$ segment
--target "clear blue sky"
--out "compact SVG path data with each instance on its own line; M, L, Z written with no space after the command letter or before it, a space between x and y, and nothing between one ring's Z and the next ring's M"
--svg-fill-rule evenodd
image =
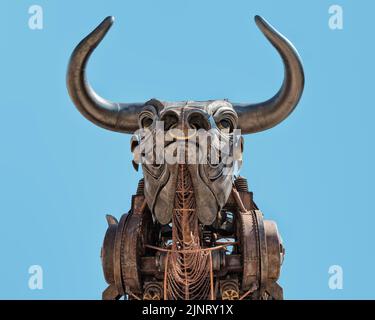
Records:
M103 130L86 121L71 104L65 85L65 76L68 59L74 46L107 15L116 16L115 24L90 61L88 72L93 86L102 96L117 101L145 101L153 97L170 100L229 98L233 101L261 101L274 94L282 81L282 64L277 54L256 27L252 17L258 13L267 19L293 42L302 57L306 76L305 93L296 111L282 124L267 132L246 136L243 175L247 177L257 203L267 218L276 220L286 246L286 255L280 282L288 299L310 299L375 298L374 211L374 94L375 50L373 28L374 1L277 1L164 0L152 1L8 1L2 1L1 36L1 89L0 226L0 298L40 299L99 298L105 286L99 257L101 244L106 228L105 213L119 216L128 209L140 175L131 168L130 137ZM344 8L344 29L333 31L328 26L328 7L337 3ZM42 266L44 273L44 290L29 290L28 285L28 267L36 264ZM344 272L344 290L330 290L328 286L328 267L340 264ZM33 4L41 5L44 10L44 30L30 30L28 8Z

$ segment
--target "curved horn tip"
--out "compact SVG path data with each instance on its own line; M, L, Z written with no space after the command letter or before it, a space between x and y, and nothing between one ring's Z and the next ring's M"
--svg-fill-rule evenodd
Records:
M254 18L255 22L260 22L264 20L260 15L255 15Z
M112 26L114 22L114 17L112 16L107 16L98 26L92 33L93 34L100 34L100 37L103 38L104 36Z
M112 16L108 16L90 33L87 37L87 39L86 38L81 41L85 42L88 39L92 39L93 43L95 43L95 47L98 43L100 43L107 33L112 26L114 21L114 17Z
M268 21L262 17L258 15L255 15L254 18L255 22L258 27L263 33L269 29L274 29ZM275 29L274 31L276 31Z
M107 23L105 24L112 25L114 23L115 19L115 17L113 16L107 16L103 21L102 23Z
M260 27L267 23L266 20L259 15L255 15L254 18L255 23Z
M104 29L106 33L110 28L111 28L113 24L115 19L114 16L107 16L100 24L97 29Z

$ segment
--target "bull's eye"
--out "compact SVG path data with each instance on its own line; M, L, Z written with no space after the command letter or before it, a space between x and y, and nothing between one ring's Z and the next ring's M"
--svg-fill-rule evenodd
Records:
M148 128L152 125L153 121L153 119L149 117L144 117L142 120L142 127L144 128Z
M146 105L139 115L139 118L138 123L140 128L147 129L151 129L151 127L154 123L154 119L155 121L158 117L157 116L157 112L154 106L150 105Z
M228 119L221 119L218 123L218 128L221 130L229 130L227 131L232 132L233 128L233 126L232 122Z

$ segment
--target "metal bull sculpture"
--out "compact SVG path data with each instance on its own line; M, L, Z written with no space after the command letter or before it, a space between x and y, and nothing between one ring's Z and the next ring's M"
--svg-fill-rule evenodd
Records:
M239 144L242 155L242 137L234 140L234 132L239 129L243 135L262 131L273 127L285 119L295 108L301 96L304 85L304 73L298 54L291 43L260 17L256 16L254 21L280 55L284 64L284 79L281 88L272 98L260 103L235 103L224 100L205 101L165 102L153 99L145 103L119 103L109 101L97 95L87 82L85 70L90 55L101 41L113 23L113 17L108 17L91 33L78 44L70 59L67 75L67 84L69 93L78 110L89 120L100 127L118 132L132 134L131 147L133 152L145 156L143 145L158 135L158 123L163 123L162 132L170 138L163 140L162 151L166 157L176 153L176 145L187 140L199 132L211 132L212 136L205 148L218 151L219 161L214 163L210 157L211 153L204 153L205 161L192 162L186 161L165 162L147 161L134 161L135 168L141 163L144 177L139 182L136 194L132 196L131 210L118 221L112 216L107 216L108 227L103 244L101 256L105 279L109 285L103 293L103 299L118 299L124 296L128 299L283 299L282 288L277 284L284 255L284 249L274 221L264 220L249 191L246 179L237 176L233 163L240 164L240 156L228 166L226 161L233 153L222 152L213 141L215 137L225 141L231 146ZM189 145L200 150L203 144L199 141ZM149 137L139 134L139 130L149 131ZM182 149L183 161L187 149Z

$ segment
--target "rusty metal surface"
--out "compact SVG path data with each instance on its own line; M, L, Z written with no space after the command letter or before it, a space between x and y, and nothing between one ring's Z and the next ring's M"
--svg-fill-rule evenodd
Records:
M283 289L277 284L284 255L284 249L275 223L264 219L253 198L245 178L237 176L233 167L223 168L230 156L220 152L221 161L218 165L209 162L181 164L142 162L143 176L133 197L130 212L122 216L119 222L112 216L107 216L108 228L104 240L101 254L104 276L109 286L103 291L103 299L118 299L123 296L133 299L283 299ZM255 23L281 56L284 66L284 79L280 90L271 98L259 103L232 103L226 100L168 102L154 99L139 103L122 103L112 102L98 96L90 86L86 77L86 67L90 56L113 24L113 17L108 17L93 31L77 45L70 59L67 75L67 87L73 102L79 111L89 120L99 126L116 132L133 133L138 129L151 129L154 138L156 122L162 121L171 126L163 130L172 137L171 142L163 145L165 154L171 155L179 140L187 140L186 131L190 128L208 130L213 129L214 137L221 137L234 147L233 130L241 129L243 135L269 129L284 120L295 108L302 94L304 85L304 73L298 53L290 42L261 17L255 16ZM136 134L131 138L131 152L135 151L142 142L142 138ZM169 131L173 127L182 128L183 136L175 136ZM243 140L241 136L237 143L241 148L238 165L242 164ZM136 154L132 164L137 171L139 166ZM209 147L213 150L218 147L212 142ZM198 144L193 146L199 149L202 145Z
M129 217L129 214L124 214L121 218L119 222L116 234L114 246L114 258L113 256L114 264L113 262L114 270L114 275L115 285L119 294L124 295L125 294L123 281L121 271L121 241L124 228L125 225L128 217Z
M284 254L284 250L276 225L273 221L263 220L263 214L258 210L247 210L255 207L250 192L244 190L239 193L234 186L226 211L229 207L235 214L234 239L230 242L213 240L208 247L201 242L203 236L197 219L194 215L194 202L187 171L180 167L180 172L184 178L179 181L176 194L175 210L179 210L174 215L179 222L174 221L175 227L165 231L171 242L160 236L163 232L158 223L153 221L141 192L134 196L130 213L121 217L119 224L112 216L107 216L108 228L103 245L102 252L103 267L109 287L103 292L103 299L117 299L126 293L129 299L144 299L148 300L169 299L223 299L227 300L240 299L283 299L282 289L277 283ZM226 243L232 245L232 253L225 254L220 246ZM198 269L194 266L186 269L188 258L204 268ZM122 286L122 291L116 288L116 273ZM201 278L202 287L200 291L195 277ZM120 246L120 258L116 258L116 250ZM196 277L191 276L187 271L193 271ZM200 242L193 242L194 236ZM175 261L170 257L176 256ZM180 279L179 284L175 279Z
M135 195L132 200L132 210L124 227L124 230L122 234L121 245L121 255L120 259L121 263L121 274L125 288L136 294L140 294L142 291L142 287L140 271L140 256L142 255L141 236L142 225L144 217L145 203L144 196L140 195Z
M104 275L106 282L110 284L115 284L114 275L114 246L116 234L118 223L117 219L113 216L107 215L106 218L107 218L108 228L105 235L101 252L101 258Z
M257 226L256 218L253 211L249 211L238 214L239 234L241 246L240 247L240 251L242 258L243 273L242 280L242 290L249 290L253 283L258 281L260 274L260 266L259 237L259 232Z
M265 290L265 286L268 280L268 257L267 250L266 233L265 235L263 216L262 212L258 210L254 210L254 211L256 218L258 229L259 234L258 237L260 257L260 285L259 283L260 295L262 296Z
M231 255L225 255L224 257L225 261L224 266L219 267L219 266L213 267L214 273L223 277L228 274L235 273L242 273L243 269L242 264L242 260L241 255L237 254L233 254ZM159 279L164 278L164 271L163 267L165 264L166 255L162 255L162 260L161 264L162 268L159 267L157 262L154 256L141 257L141 271L142 275L147 276L153 276Z
M268 220L264 220L264 227L266 236L266 240L268 261L268 279L276 281L279 278L280 274L281 265L283 261L283 257L285 253L277 227L276 222Z
M167 299L180 299L187 300L208 299L212 285L210 275L212 272L211 253L201 250L198 216L196 210L195 194L191 177L186 165L178 165L178 175L172 223L172 241L171 250L167 256L167 265L165 275L164 297Z

